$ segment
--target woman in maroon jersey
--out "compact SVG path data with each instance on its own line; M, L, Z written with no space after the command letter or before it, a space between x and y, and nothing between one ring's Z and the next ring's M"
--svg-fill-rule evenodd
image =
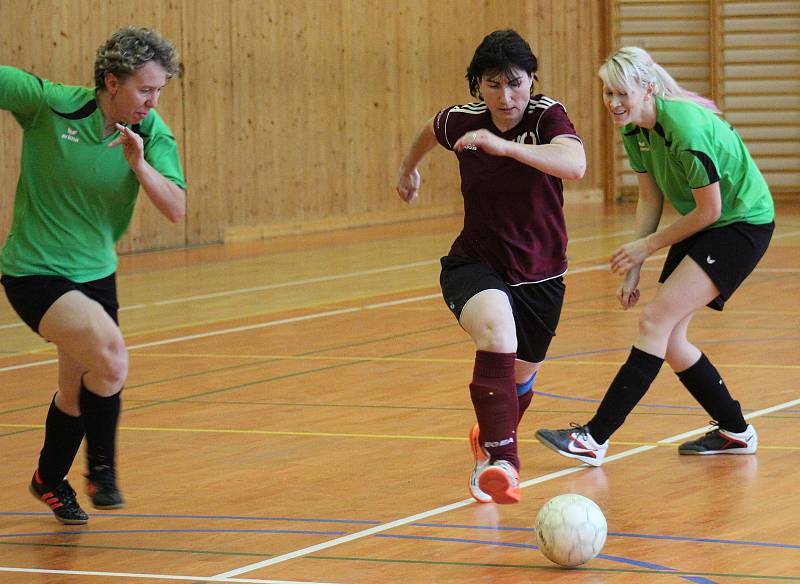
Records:
M464 209L464 227L442 262L441 283L444 300L475 344L477 350L470 392L477 419L470 432L470 444L475 460L469 483L470 493L478 502L515 503L520 500L516 427L531 401L534 378L554 335L563 302L567 236L563 211L562 179L581 179L586 168L583 146L561 103L533 91L538 63L528 43L514 30L498 30L485 37L475 52L466 74L471 95L480 101L446 107L423 125L401 165L396 188L400 197L409 204L417 198L420 184L419 162L438 144L454 152L459 163Z

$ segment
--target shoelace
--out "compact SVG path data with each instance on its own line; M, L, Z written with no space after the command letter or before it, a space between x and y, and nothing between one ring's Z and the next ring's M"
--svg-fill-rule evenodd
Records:
M570 427L577 435L581 436L586 440L589 436L589 432L587 426L578 424L574 422L570 422Z
M76 493L66 479L53 491L63 506L65 510L74 513L80 512L81 510L76 498Z

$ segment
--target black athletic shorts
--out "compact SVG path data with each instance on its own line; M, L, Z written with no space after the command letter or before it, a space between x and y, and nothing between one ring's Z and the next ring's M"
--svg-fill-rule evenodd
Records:
M775 223L756 225L740 222L721 227L701 231L671 246L658 281L663 283L677 267L683 258L688 256L700 266L719 290L719 295L707 306L713 309L722 311L724 304L753 270L767 249L775 227Z
M79 284L61 276L40 275L26 276L13 276L3 275L0 280L11 305L24 322L37 334L42 317L57 299L67 292L74 290L80 291L88 297L98 302L113 320L118 324L118 306L115 273L104 278Z
M507 284L498 273L485 264L470 259L454 256L444 256L441 260L440 282L444 299L448 307L458 320L468 300L484 290L495 289L505 292L509 299L514 318L518 344L517 357L521 360L535 363L544 360L547 351L557 328L563 303L565 285L561 276L536 283L513 285Z

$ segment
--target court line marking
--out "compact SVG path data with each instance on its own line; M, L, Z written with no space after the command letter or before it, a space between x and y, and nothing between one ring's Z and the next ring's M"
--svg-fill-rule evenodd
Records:
M119 431L134 432L205 434L268 436L277 436L301 438L351 438L358 439L430 441L443 442L462 442L466 439L462 436L383 434L352 433L342 432L315 432L245 429L215 428L181 427L159 427L119 426ZM615 441L614 444L620 446L648 446L653 448L666 446L670 443L627 441ZM0 423L0 428L32 430L45 428L45 424L32 424ZM771 446L759 445L759 450L771 450L794 451L800 450L800 446ZM535 444L539 442L534 438L519 438L517 442Z
M283 288L312 283L317 283L388 272L436 264L440 261L433 259L397 265L332 275L251 287L177 298L149 303L142 303L121 307L120 311L139 309L151 306L159 306L204 299L222 297L267 290ZM573 239L569 242L578 243L615 237L632 233L632 229L613 233ZM795 268L756 268L755 272L763 271L769 273L794 273L800 270ZM774 235L772 239L778 239L800 235L800 230L786 233ZM13 328L24 327L24 323L10 323L0 325L0 330ZM594 266L587 268L577 268L566 273L580 273L600 268ZM663 258L665 253L648 257L647 261ZM600 266L608 267L605 263ZM645 270L652 269L645 266Z
M213 576L209 577L199 576L188 576L159 574L137 573L90 571L45 569L0 567L0 572L6 572L40 574L75 575L88 576L132 578L142 578L166 580L218 582L250 584L333 584L314 581L300 581L284 580L244 579Z
M218 330L175 337L149 342L131 345L127 347L129 351L137 349L176 343L227 334L256 330L269 327L323 318L368 310L373 310L397 305L429 300L442 297L439 293L425 295L353 307L324 311L301 316L287 318ZM0 373L58 363L58 359L49 359L5 367L0 368ZM572 270L566 275L600 270L608 268L606 264L600 264ZM192 326L190 322L187 326Z
M310 546L219 574L218 577L234 577L247 572L270 566L353 541L379 533L433 516L442 514L469 505L476 504L474 500L470 498L373 527L331 540ZM520 488L524 488L573 474L590 467L584 463L579 466L572 467L530 479L520 483ZM751 419L800 404L800 398L750 413L744 418ZM708 431L712 426L705 426L660 440L657 444L669 444ZM606 457L605 461L613 461L656 449L656 445L641 446Z

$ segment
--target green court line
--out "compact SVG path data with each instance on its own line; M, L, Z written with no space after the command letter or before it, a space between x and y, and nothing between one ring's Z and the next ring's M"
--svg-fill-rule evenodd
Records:
M491 568L500 568L551 571L555 574L566 574L567 572L550 564L525 564L441 561L429 560L372 558L341 556L323 556L309 555L303 559L345 562L363 562L428 566ZM652 570L640 568L612 568L578 567L570 569L568 573L580 572L590 574L633 574L655 576L700 576L722 578L737 578L774 581L800 581L800 576L785 576L739 573L708 572L670 570ZM174 548L145 548L129 546L110 546L75 544L60 544L17 542L9 542L1 541L0 545L17 546L113 550L114 551L134 551L170 553L186 553L194 555L207 555L270 558L275 554L247 552L231 552ZM209 582L204 580L197 580L197 584Z

